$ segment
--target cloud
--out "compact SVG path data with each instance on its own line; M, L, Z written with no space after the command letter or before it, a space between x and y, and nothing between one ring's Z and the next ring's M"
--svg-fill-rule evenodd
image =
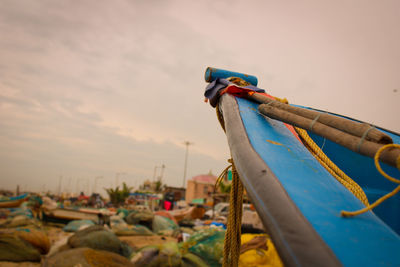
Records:
M204 69L209 65L257 75L261 86L274 95L288 98L290 102L328 110L371 122L399 131L396 115L399 94L394 94L393 89L398 88L399 51L398 4L389 1L382 5L351 3L344 4L311 2L279 3L272 1L204 1L200 2L170 1L65 1L2 1L0 8L0 41L0 131L3 164L0 169L4 186L21 180L31 183L28 179L56 184L58 175L94 177L100 175L114 177L116 172L123 171L136 178L152 177L154 165L163 163L167 164L166 177L171 184L178 185L183 171L184 139L195 143L190 149L189 175L193 175L223 168L229 153L224 134L217 122L214 110L202 102Z
M133 138L119 135L115 129L104 127L97 124L101 119L98 114L86 114L79 111L79 104L75 101L66 101L61 103L53 103L43 107L44 110L39 111L28 116L19 116L17 110L25 110L26 106L24 102L15 102L11 104L15 107L13 118L2 119L0 123L0 141L1 145L0 160L3 164L1 171L4 178L1 185L7 187L14 186L18 183L32 183L31 179L37 179L36 189L44 183L49 187L56 188L58 182L55 178L60 175L74 177L83 177L92 179L96 175L103 175L111 180L116 172L122 171L140 181L151 178L153 169L155 165L165 164L167 166L164 178L170 185L181 185L184 155L184 148L170 142L155 143L150 140L144 141L138 141ZM222 162L211 157L191 150L189 161L189 175L193 176L200 173L205 173L212 169L217 173Z

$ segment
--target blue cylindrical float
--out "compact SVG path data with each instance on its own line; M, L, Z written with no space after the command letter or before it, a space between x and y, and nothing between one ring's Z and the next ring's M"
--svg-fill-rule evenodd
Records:
M220 69L209 67L208 66L205 72L205 78L206 82L211 82L218 78L238 77L248 82L253 86L257 86L258 82L258 80L256 76L236 72Z

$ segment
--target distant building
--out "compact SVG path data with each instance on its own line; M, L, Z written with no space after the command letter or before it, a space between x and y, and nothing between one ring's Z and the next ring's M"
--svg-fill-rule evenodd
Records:
M183 199L184 199L185 195L186 188L178 187L166 186L163 192L164 194L172 192L174 196L174 201L179 201Z
M203 199L204 203L211 202L212 200L212 193L214 192L214 188L217 177L210 173L206 175L198 175L187 181L186 198L185 198L187 203L192 203L193 200L199 200Z

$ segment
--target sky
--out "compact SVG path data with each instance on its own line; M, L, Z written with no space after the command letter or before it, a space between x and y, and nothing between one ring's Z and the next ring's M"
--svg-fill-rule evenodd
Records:
M201 1L155 0L123 0L107 1L103 0L61 1L0 0L0 188L13 189L18 185L24 190L47 191L77 191L91 192L124 181L135 188L146 179L161 176L161 164L165 165L163 182L172 186L183 186L186 141L193 143L188 147L187 178L211 172L217 176L225 167L230 154L225 135L218 123L214 109L203 101L205 68L211 66L251 74L258 77L260 87L273 95L286 98L292 103L316 108L350 116L400 133L400 48L400 2L395 0L314 1L245 1L205 0Z

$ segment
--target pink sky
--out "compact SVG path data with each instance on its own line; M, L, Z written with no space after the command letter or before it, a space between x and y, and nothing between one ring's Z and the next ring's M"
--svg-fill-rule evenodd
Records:
M229 152L223 132L218 124L214 110L203 103L204 71L208 65L257 75L260 86L273 95L288 98L291 103L327 110L363 120L399 132L400 68L400 1L149 1L9 1L0 2L0 174L0 187L14 188L17 184L34 189L57 189L59 177L63 175L63 185L66 190L74 190L84 184L92 185L96 176L104 176L98 182L100 187L113 185L117 172L124 173L120 178L133 185L153 176L154 166L166 165L164 179L169 185L179 186L182 181L185 148L183 143L186 139L194 143L189 150L188 177L208 173L211 169L216 175L225 167Z

